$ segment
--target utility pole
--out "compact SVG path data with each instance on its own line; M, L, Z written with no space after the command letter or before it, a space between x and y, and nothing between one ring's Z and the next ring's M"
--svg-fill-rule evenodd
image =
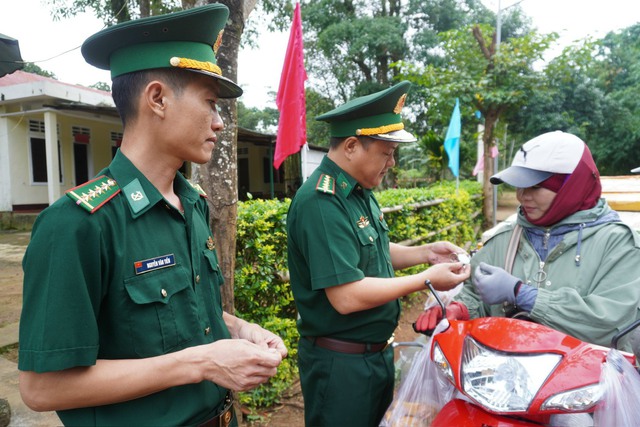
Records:
M519 0L503 9L501 7L501 0L498 0L498 6L496 26L496 54L499 54L501 40L502 10L506 10L519 4L525 0ZM497 220L497 216L496 218L497 210L497 186L493 185L493 215L492 222L495 227ZM499 159L499 153L494 159L494 172L497 173L498 171ZM506 139L505 141L505 148L506 146Z

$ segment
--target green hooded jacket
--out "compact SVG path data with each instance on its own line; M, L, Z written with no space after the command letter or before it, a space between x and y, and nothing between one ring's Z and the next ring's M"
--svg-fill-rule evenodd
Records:
M578 226L564 235L560 243L550 250L544 263L523 231L511 273L525 283L538 288L538 294L530 316L534 321L588 342L610 347L612 337L640 317L640 235L623 222L606 222L596 225L588 226L612 211L603 198L594 208L574 213L545 231L549 231L557 227L574 224ZM501 224L472 259L471 265L472 273L480 262L504 268L507 250L515 223L506 223ZM490 316L506 316L502 305L487 305L480 299L470 278L465 283L462 291L454 298L467 306L471 318ZM628 335L618 343L619 350L632 351ZM524 229L534 227L519 212L517 222Z

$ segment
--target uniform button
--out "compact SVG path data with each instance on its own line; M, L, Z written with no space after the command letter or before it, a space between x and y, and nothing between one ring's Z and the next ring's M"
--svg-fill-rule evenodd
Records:
M205 335L209 335L211 331L211 328L210 327L206 327L204 331Z
M374 240L372 236L369 236L369 239L372 243Z
M199 283L200 281L200 276L198 275L196 275L195 280L196 283Z
M161 292L162 297L165 298L166 298L168 294L166 290L164 289L162 289Z

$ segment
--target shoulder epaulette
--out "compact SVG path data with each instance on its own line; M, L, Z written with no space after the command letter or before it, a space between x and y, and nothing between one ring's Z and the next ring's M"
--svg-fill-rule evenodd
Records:
M92 180L66 191L66 195L75 201L76 205L80 206L92 214L105 204L120 192L120 188L115 180L105 175L103 175Z
M190 185L198 192L201 197L207 198L207 194L206 193L198 183L195 183L189 180Z
M319 178L316 187L317 191L329 194L335 194L335 179L331 176L326 174L322 174Z

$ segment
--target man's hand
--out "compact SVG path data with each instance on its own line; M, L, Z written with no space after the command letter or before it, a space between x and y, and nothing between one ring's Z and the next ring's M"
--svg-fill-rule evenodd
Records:
M289 353L281 338L275 334L263 328L257 324L251 323L223 311L223 318L233 338L243 339L262 347L266 349L276 349L283 359Z
M522 282L516 277L506 272L504 269L481 262L473 274L473 282L478 294L485 303L491 305L496 304L500 304L506 301L512 304L516 303L517 288Z
M447 241L439 241L426 245L428 252L427 260L430 265L433 265L441 263L450 263L458 260L455 254L465 254L468 258L468 255L465 250Z
M445 291L453 288L470 277L470 270L469 266L459 262L455 263L442 263L429 267L424 273L431 282L434 288L439 291Z
M436 327L442 319L442 308L438 305L431 308L423 312L413 324L414 331L420 333L431 336ZM469 315L467 307L463 304L453 300L446 308L446 316L448 320L469 320Z
M253 323L245 323L240 329L238 333L238 338L245 339L266 349L275 349L281 356L283 358L287 356L288 351L282 339L275 334Z
M235 391L245 391L250 390L266 382L277 373L277 368L282 360L281 353L275 348L266 348L243 339L229 339L227 340L220 340L207 345L192 348L199 352L198 359L203 368L204 379Z

